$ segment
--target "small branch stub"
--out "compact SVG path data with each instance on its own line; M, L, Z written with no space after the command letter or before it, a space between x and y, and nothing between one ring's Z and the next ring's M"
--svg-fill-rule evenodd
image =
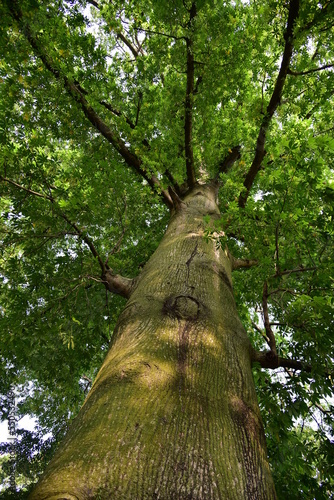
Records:
M135 283L134 279L127 278L117 274L113 274L112 270L107 270L102 277L102 279L105 285L107 290L111 292L122 296L128 299L130 296L133 289Z
M258 265L258 261L257 260L247 259L239 259L232 256L231 255L232 265L232 270L234 270L244 268L250 268Z

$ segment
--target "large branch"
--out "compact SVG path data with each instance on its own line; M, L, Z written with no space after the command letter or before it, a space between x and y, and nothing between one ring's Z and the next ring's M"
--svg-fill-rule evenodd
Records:
M300 370L310 373L312 370L311 366L297 360L289 359L278 356L273 356L272 351L257 351L253 350L252 357L252 362L260 364L262 368L276 369L280 367L283 367L291 369Z
M113 272L109 267L107 263L108 259L104 263L91 238L75 223L60 209L54 197L36 191L21 185L10 179L1 176L0 180L9 183L17 188L37 197L42 198L50 202L54 206L59 217L65 220L67 224L74 229L75 233L88 247L93 255L97 260L100 266L102 273L102 281L108 291L118 294L124 297L129 298L131 292L135 282L133 279L122 277L121 275L115 274Z
M219 175L222 174L226 173L231 169L233 165L241 156L240 151L242 146L238 145L233 147L233 148L228 150L228 153L224 159L219 163L218 168L218 172L215 179L216 183L219 179Z
M294 28L299 12L299 0L290 0L288 19L287 26L284 36L285 40L285 44L281 66L276 80L274 90L262 121L257 139L255 156L243 184L245 189L240 195L239 200L239 206L244 208L248 197L256 176L261 167L262 162L265 155L265 151L266 133L272 118L276 110L280 103L283 89L292 55L293 49Z
M130 50L134 56L136 58L137 58L139 54L139 50L136 50L134 46L132 44L125 36L122 32L118 32L120 33L117 33L117 37L121 39Z
M80 105L85 115L92 125L111 143L127 164L130 167L146 180L153 190L159 191L165 204L170 208L172 207L172 201L167 190L162 189L159 181L156 176L148 174L142 166L142 160L128 149L124 142L103 120L88 102L80 85L73 82L67 76L62 74L52 60L43 50L31 30L29 25L24 22L22 13L17 4L14 0L8 3L11 14L18 24L26 38L47 69L53 74L55 78L62 81L65 89Z
M191 36L186 38L187 66L187 81L186 88L185 111L185 148L186 164L187 180L189 188L193 187L196 182L194 163L192 140L193 110L194 82L194 66L193 43ZM196 5L193 1L190 11L189 29L191 30L193 21L196 15Z
M136 127L138 123L133 123L128 117L123 114L123 113L112 106L107 102L103 100L99 101L99 105L100 104L113 114L118 117L124 117L126 122L130 127L133 131ZM142 141L142 143L148 150L150 149L150 145L147 139L145 137ZM136 122L139 120L137 119L136 118ZM137 116L138 118L138 114L137 112Z
M137 112L136 123L134 123L125 115L119 110L114 107L109 103L101 99L98 103L112 113L114 115L118 117L123 117L132 130L136 128L138 120L138 116L139 110L137 110ZM73 82L77 88L83 96L88 96L89 92L80 85L80 83L76 80ZM142 142L149 150L150 146L147 140L143 138ZM141 96L140 99L141 101Z

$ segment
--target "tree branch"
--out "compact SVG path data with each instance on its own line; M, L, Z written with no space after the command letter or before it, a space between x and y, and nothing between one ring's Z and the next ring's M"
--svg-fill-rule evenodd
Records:
M189 188L192 188L196 182L192 142L193 108L194 84L194 66L193 43L192 38L188 37L186 39L187 65L187 81L186 88L185 111L185 123L184 127L185 131L185 147L186 165L187 179ZM193 1L190 11L190 19L188 24L188 28L191 29L193 20L196 16L196 5Z
M128 299L135 283L134 279L125 278L118 274L114 274L112 270L108 268L108 258L104 264L91 238L83 231L79 227L76 223L72 222L64 212L60 210L54 198L24 187L9 179L0 177L0 179L13 185L17 188L27 192L32 195L39 197L51 202L56 208L59 216L65 220L75 231L75 233L80 239L86 243L94 257L98 262L102 271L102 281L108 291L118 294ZM116 245L116 246L120 244L121 239ZM120 237L123 238L123 233Z
M301 267L290 270L286 270L277 272L273 277L277 277L294 273L312 271L317 269L316 265L311 267Z
M240 151L242 146L238 145L233 147L233 148L228 150L228 153L218 166L218 172L215 178L216 183L217 182L219 178L219 174L227 173L232 167L235 162L241 157Z
M120 223L122 230L121 234L118 240L112 249L108 252L106 260L104 264L107 269L108 267L108 261L110 257L111 256L118 252L119 250L125 234L125 227L123 224L123 216L126 217L127 209L127 203L125 198L124 203L124 207L122 211L122 213L118 208L118 204L116 200L116 204L120 217Z
M139 50L136 50L136 49L130 41L126 38L122 32L117 32L117 37L122 40L125 44L130 50L134 57L137 58L139 54Z
M100 9L100 7L98 3L94 0L87 0L87 4L88 3L99 9Z
M54 201L53 198L50 197L44 194L36 192L37 191L32 190L21 185L12 180L2 176L0 176L0 180L1 180L8 183L13 185L18 188L27 192L35 196L43 198L52 202Z
M74 223L70 220L64 212L60 210L57 204L55 199L51 196L46 195L27 188L11 180L6 178L0 177L0 179L13 185L17 188L35 196L39 197L51 202L57 209L58 215L66 221L75 231L77 235L81 239L86 243L93 255L98 261L100 266L103 273L105 272L105 266L91 239Z
M249 268L255 266L256 266L260 263L256 260L246 259L240 259L236 258L231 255L232 261L232 271L242 268Z
M330 19L330 11L334 9L334 4L331 0L326 3L324 7L318 10L314 15L313 19L300 28L300 31L305 31L309 30L314 26L318 24L323 18L326 19ZM330 24L329 28L325 28L325 29L329 29L333 26L333 22L332 24Z
M250 168L246 176L243 184L245 189L239 196L239 205L242 209L245 207L250 191L256 176L261 167L262 162L265 155L265 149L266 133L272 118L276 110L280 103L283 89L292 55L293 47L293 32L299 11L299 0L290 0L289 11L286 31L284 35L285 40L285 44L281 66L275 84L274 90L262 121L257 139L256 150L254 158Z
M136 114L135 126L137 126L138 125L140 109L141 109L141 105L143 96L142 92L139 92L138 99L137 109Z
M111 106L111 104L101 99L98 103L104 107L113 114L118 117L124 116L122 112ZM88 96L89 92L84 88L81 85L76 79L74 83L77 88L83 95ZM127 117L125 117L126 122L129 124L132 129L136 128L135 127L135 126L131 120Z
M272 356L277 358L277 354L276 343L275 337L270 325L269 315L268 308L268 301L267 303L268 295L268 286L266 280L263 287L263 293L262 302L263 308L264 324L266 332L266 335L268 339L268 343L271 351Z
M149 30L144 29L144 28L139 27L135 29L139 32L142 32L146 34L152 34L162 36L173 39L174 40L184 40L187 39L183 36L178 37L176 36L161 32L157 31Z
M201 75L197 78L195 86L193 93L193 95L196 95L198 93L199 87L203 80L203 76Z
M164 173L166 177L170 183L171 187L174 188L175 192L180 196L182 195L182 190L178 183L175 179L171 172L170 172L168 168L166 168Z
M103 100L98 102L100 104L113 114L118 117L124 116L126 122L130 127L132 130L136 128L138 120L139 110L139 108L137 108L137 112L136 123L134 123L126 116L120 111L115 108L114 108L107 102ZM150 149L150 145L147 139L143 138L142 143L146 148ZM86 94L88 93L85 90Z
M60 211L59 214L77 233L78 236L86 243L94 257L97 259L103 273L105 271L105 267L104 263L96 249L90 237L86 236L88 235L78 227L77 224L73 223L67 216L64 212Z
M133 168L135 172L146 180L153 190L157 190L161 195L163 201L170 209L172 206L172 201L167 190L162 189L159 181L155 175L150 176L142 167L142 160L128 149L122 139L109 127L89 104L84 96L86 92L83 92L79 84L76 84L72 81L58 69L49 56L45 54L39 45L36 38L31 31L29 25L23 21L23 16L17 4L17 0L13 0L8 4L11 14L18 24L26 38L47 69L53 74L55 78L62 81L65 89L80 105L85 115L92 125L110 142L125 161L129 167Z
M126 298L129 298L133 288L136 280L134 279L127 278L117 274L114 274L111 269L107 269L102 276L102 280L105 285L107 290L111 292L122 296Z
M276 225L275 232L275 252L274 256L275 262L275 268L276 274L280 272L279 265L279 221ZM284 206L286 197L285 195L283 206Z
M137 58L139 54L140 50L140 48L137 50L134 46L125 36L121 31L117 31L116 34L117 38L118 38L128 47L135 58ZM100 5L94 0L87 0L87 2L95 7L100 10Z
M315 68L305 71L297 72L299 71L294 71L289 68L287 73L294 76L305 75L315 72L330 68L334 67L334 64L326 64L326 65L316 68Z
M273 356L272 351L259 351L253 350L252 357L252 362L260 364L262 368L276 369L280 367L288 368L297 370L301 370L310 373L312 370L311 366L299 361L280 357L281 356Z

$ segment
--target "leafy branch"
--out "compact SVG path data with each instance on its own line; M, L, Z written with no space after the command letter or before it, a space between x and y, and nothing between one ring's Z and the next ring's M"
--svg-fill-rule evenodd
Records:
M282 367L289 369L301 370L310 373L312 370L311 366L299 361L286 358L279 356L270 347L269 351L258 351L252 348L252 363L259 363L262 368L276 369ZM265 333L261 329L256 323L252 322L253 327L265 338L269 346L270 346L274 343L276 350L276 344L274 336L270 326L274 323L267 323ZM272 334L272 338L268 337L268 325L270 331Z
M160 36L164 36L164 37L173 39L174 40L185 40L185 37L183 36L177 36L162 32L153 30L149 30L139 27L138 27L135 29L139 32L141 32L147 34L151 34Z
M1 180L8 183L13 185L18 188L27 192L29 192L28 193L41 198L48 199L51 201L51 198L46 195L35 191L25 187L19 184L12 180L2 176L0 176L0 180Z
M284 35L285 41L285 45L281 64L272 95L261 123L256 145L256 150L254 158L243 184L245 190L240 194L238 203L241 208L245 207L248 197L256 176L261 167L263 159L266 153L265 150L266 135L269 125L274 114L281 101L281 98L293 51L294 32L294 28L299 12L299 0L290 0L287 27Z
M117 38L119 38L129 49L136 59L141 51L141 47L136 48L132 42L128 39L120 29L117 29L116 34ZM99 10L101 9L99 3L94 0L87 0L89 4L90 4Z
M55 198L51 195L43 194L29 188L27 188L10 179L1 176L0 178L3 182L7 182L17 188L37 197L42 198L50 202L56 210L56 214L64 220L70 226L74 229L75 233L88 247L92 254L97 260L100 266L102 273L101 282L106 286L107 290L125 297L128 298L132 289L134 284L134 280L115 274L113 272L108 265L108 258L104 263L92 240L79 226L68 217L66 213L61 210ZM121 243L120 240L116 245Z
M331 64L327 64L320 67L304 71L294 71L289 68L288 70L288 74L295 76L311 74L310 73L316 72L334 67L334 65L332 62Z
M139 157L129 150L125 143L103 120L85 98L85 94L80 86L70 79L60 71L49 56L44 51L40 46L36 37L31 30L29 25L24 21L22 12L19 8L17 2L15 1L9 3L9 9L13 18L15 19L27 40L45 66L53 75L57 79L63 82L64 88L70 95L81 107L85 115L90 122L113 146L125 161L127 165L133 169L138 174L145 179L152 189L159 192L165 204L170 208L172 207L172 201L167 190L162 189L159 181L155 175L149 175L142 165L142 161Z
M332 0L330 0L326 2L324 6L320 8L316 11L312 20L305 24L306 25L301 26L300 31L308 31L312 28L316 26L324 19L331 19L331 13L333 12L334 8L334 4ZM329 24L329 26L319 30L324 31L333 27L333 22Z
M68 217L59 207L54 197L50 195L43 194L31 189L21 185L10 179L1 176L0 178L1 180L10 184L21 190L25 191L34 196L50 201L57 210L58 215L62 218L74 229L76 234L85 242L91 251L93 255L98 261L101 268L104 273L105 271L105 266L91 239L87 235L87 234L78 227L75 223L71 221Z
M228 150L228 153L218 166L218 172L215 178L216 183L217 182L220 174L225 174L231 169L233 165L241 156L240 151L242 146L238 145L233 147L233 148Z
M280 367L287 369L300 370L308 373L312 373L312 366L301 361L285 358L278 355L277 351L275 335L271 327L273 325L282 326L282 323L270 322L268 307L268 298L271 294L276 292L276 290L272 292L268 292L268 285L266 281L263 287L262 304L262 308L265 331L262 331L260 327L254 322L252 322L253 327L256 329L267 342L270 349L269 351L258 351L254 349L252 351L252 362L260 364L262 368L276 369ZM325 370L325 375L330 376L332 375L329 370Z
M192 141L193 110L194 82L194 65L193 42L191 37L186 37L187 68L186 96L185 101L185 123L184 127L185 131L185 148L186 164L187 180L189 188L193 187L196 182ZM193 1L189 12L190 16L188 27L190 30L197 13L196 10L196 5Z

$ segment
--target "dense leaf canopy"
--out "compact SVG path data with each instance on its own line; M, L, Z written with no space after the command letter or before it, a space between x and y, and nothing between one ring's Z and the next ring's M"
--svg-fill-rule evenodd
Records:
M7 418L6 394L13 385L19 397L19 415L35 415L38 423L35 434L21 431L19 471L32 480L77 412L109 346L114 324L126 300L107 291L104 282L105 271L111 269L126 277L135 277L157 246L166 227L173 198L180 196L195 182L219 177L221 220L213 233L209 218L207 236L228 247L236 258L257 260L258 266L234 272L234 287L240 316L256 350L276 349L278 356L294 361L273 372L255 365L254 372L278 497L329 499L334 486L332 426L333 324L334 88L334 1L248 1L199 0L195 1L108 0L9 0L0 6L0 73L1 237L0 270L1 410ZM53 437L43 443L41 436L50 431Z

